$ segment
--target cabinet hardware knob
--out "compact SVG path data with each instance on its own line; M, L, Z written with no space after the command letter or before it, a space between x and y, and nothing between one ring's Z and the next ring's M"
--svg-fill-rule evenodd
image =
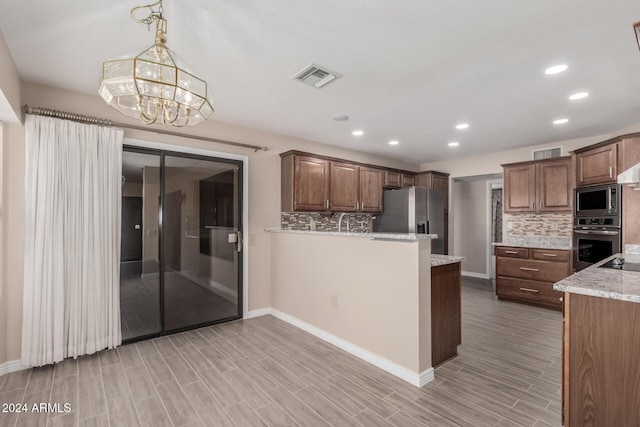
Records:
M550 257L557 257L557 254L555 254L544 253L541 255L545 256Z
M520 287L519 289L523 291L535 293L537 293L540 291L536 289L526 288Z
M532 210L536 211L535 210L535 202L536 201L532 202Z
M613 168L611 165L609 168L609 178L612 178L613 176Z
M540 201L540 211L542 211L544 206L543 201Z
M364 202L361 202L361 204L360 209L363 210L364 210Z
M559 297L559 301L563 302L563 297Z
M521 270L528 271L538 272L539 270L540 269L532 268L524 267L520 267Z
M518 251L507 251L509 250L505 251L505 254L518 254Z

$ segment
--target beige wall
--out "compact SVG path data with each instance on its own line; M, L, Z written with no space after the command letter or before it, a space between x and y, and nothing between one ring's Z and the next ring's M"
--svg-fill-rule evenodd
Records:
M344 237L274 233L271 237L272 269L272 307L286 313L393 362L415 373L419 373L431 367L430 272L428 265L431 241L409 242L396 242ZM332 307L332 295L338 299L338 308Z
M453 181L452 201L453 233L453 253L467 258L462 263L462 271L485 275L491 274L487 269L487 255L489 243L487 237L488 214L489 204L489 189L488 180L482 179L471 181Z
M156 134L152 132L125 130L125 137L133 139L178 145L248 156L249 234L255 238L255 244L248 246L249 310L270 306L271 302L270 265L270 241L263 228L280 226L280 162L279 153L294 149L356 161L409 170L417 170L417 166L399 161L341 148L311 142L230 124L219 122L214 119L192 128L181 128L180 132L233 141L268 146L269 152L260 152L186 138ZM6 341L0 342L0 347L6 348L6 356L0 355L0 363L10 360L19 359L21 343L24 233L24 179L25 155L24 126L8 123L5 136L3 165L4 163L3 224L4 236L3 247L6 267L3 272L5 293L6 321L1 320L0 329L6 330ZM110 108L97 96L81 94L41 85L22 82L22 102L32 106L52 108L110 119L121 123L140 124L123 116Z
M20 80L17 69L1 32L0 33L0 121L4 120L10 122L18 123L21 118L21 99Z

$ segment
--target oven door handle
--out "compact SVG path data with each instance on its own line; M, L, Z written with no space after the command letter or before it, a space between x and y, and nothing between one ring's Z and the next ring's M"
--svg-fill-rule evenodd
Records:
M578 234L591 235L617 235L620 233L617 231L612 231L592 230L585 231L581 230L574 230L574 233Z

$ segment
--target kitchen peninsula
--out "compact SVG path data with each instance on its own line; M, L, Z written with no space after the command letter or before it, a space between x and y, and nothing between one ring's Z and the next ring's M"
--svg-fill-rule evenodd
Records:
M418 234L371 233L349 233L283 230L278 228L265 230L271 232L271 255L272 308L276 314L375 365L417 386L421 386L433 379L432 338L432 263L444 266L457 263L457 272L463 257L431 256L431 241L436 235ZM453 315L454 333L459 335L459 311L447 310L443 315ZM460 279L449 281L452 287L457 287L458 308Z
M564 426L636 426L640 416L640 406L637 401L640 388L640 372L637 361L640 350L640 270L640 253L628 249L633 245L627 245L627 253L614 255L555 284L553 289L564 292L563 395ZM624 257L624 268L619 262L620 257Z

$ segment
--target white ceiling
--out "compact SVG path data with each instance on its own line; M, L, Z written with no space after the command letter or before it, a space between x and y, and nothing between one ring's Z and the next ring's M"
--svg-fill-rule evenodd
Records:
M326 0L313 2L288 0L165 0L165 15L169 25L168 46L211 84L215 99L214 119L420 163L608 133L640 122L640 54L632 26L640 17L639 0L490 0L480 1L458 0ZM117 0L36 0L28 1L0 0L0 27L22 79L93 94L97 93L102 61L151 46L154 35L129 17L130 9L145 2ZM312 61L344 75L320 90L290 80L291 76ZM559 62L570 65L567 72L553 76L544 75L544 69ZM580 91L591 92L589 99L569 102L568 95ZM568 117L570 122L561 127L550 124L557 117ZM349 114L350 120L340 123L331 119L335 114ZM462 121L472 126L463 132L454 128ZM366 135L354 138L350 131L361 128ZM460 141L458 149L447 148L448 141ZM393 138L401 142L393 147L386 143Z

